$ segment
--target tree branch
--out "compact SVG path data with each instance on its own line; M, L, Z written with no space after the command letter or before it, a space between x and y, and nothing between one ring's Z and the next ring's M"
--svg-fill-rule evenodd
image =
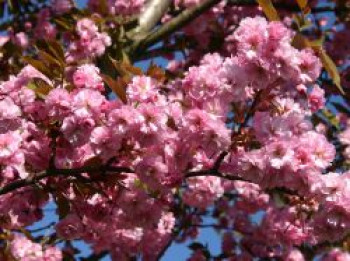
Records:
M51 169L37 174L33 177L29 177L25 179L18 180L10 183L1 188L0 189L0 195L3 195L21 188L29 186L34 185L39 181L49 177L66 176L73 176L84 173L99 172L105 172L128 173L134 173L131 169L124 167L99 166L98 166L94 167L85 167L73 169Z
M202 3L192 8L188 9L184 11L176 17L160 27L160 28L144 37L143 39L137 40L134 43L129 49L129 54L137 53L138 50L144 50L149 47L161 40L165 38L188 24L196 18L220 2L222 0L207 0Z
M172 2L172 0L149 0L149 1L146 6L144 11L141 14L138 20L139 20L139 26L131 33L136 33L138 34L149 31L159 22L162 17L166 12Z

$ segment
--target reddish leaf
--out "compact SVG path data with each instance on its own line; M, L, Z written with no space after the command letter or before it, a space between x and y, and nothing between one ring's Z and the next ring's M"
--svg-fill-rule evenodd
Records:
M164 83L166 80L166 74L164 70L158 66L152 63L148 69L146 73L149 76L157 80L162 83Z
M115 94L121 99L123 103L127 103L127 99L125 86L122 85L124 84L120 81L115 80L108 75L102 74L101 73L101 77L102 77L104 81Z

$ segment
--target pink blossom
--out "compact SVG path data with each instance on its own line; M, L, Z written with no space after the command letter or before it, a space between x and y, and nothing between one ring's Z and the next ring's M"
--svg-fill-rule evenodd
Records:
M118 133L113 133L112 129L109 128L105 126L101 126L94 128L91 134L91 138L90 139L92 148L96 154L101 156L104 159L108 159L117 154L119 147L120 149L122 136L117 134Z
M78 117L81 118L98 118L101 111L102 104L106 101L105 97L99 92L95 90L87 89L82 89L73 94L71 108L73 114Z
M312 90L310 94L308 95L308 99L309 105L312 111L315 112L324 107L326 101L324 95L325 94L324 90L319 87L320 86L315 85Z
M241 21L239 28L235 32L234 37L238 44L238 51L243 54L249 59L255 59L260 56L263 50L263 44L267 41L268 37L268 32L267 30L268 24L265 18L259 17L253 18L247 18Z
M63 120L62 127L61 125L61 130L65 138L74 146L81 146L85 144L89 141L89 137L95 125L95 121L92 118L75 116L69 116Z
M5 160L12 156L19 151L21 145L22 139L18 132L9 132L5 134L0 134L0 160Z
M169 212L170 213L163 213L161 218L158 224L158 230L160 234L170 234L172 231L175 225L175 219L173 213Z
M188 180L188 184L189 188L184 194L183 198L184 202L192 206L201 208L205 208L211 204L217 199L223 195L224 191L220 179L216 177L195 177L197 178L192 178Z
M67 116L69 113L71 109L71 101L72 103L71 97L67 90L60 88L55 88L48 94L45 100L45 102L48 108L48 115L53 118L56 119L60 120Z
M303 150L307 149L311 161L310 163L316 167L323 169L330 165L333 160L335 156L335 149L333 145L327 141L326 137L322 135L315 132L308 132L301 136L300 145L297 151L296 155ZM303 160L299 156L295 156L297 160Z
M132 102L155 102L157 99L159 89L155 80L149 77L141 76L137 76L133 77L132 81L127 87L127 91L128 99Z
M20 108L16 105L10 97L3 98L5 99L0 100L0 116L1 120L12 120L17 118L21 116L21 112Z
M271 167L278 169L280 169L285 166L291 166L293 163L294 151L291 145L293 145L292 144L285 141L276 141L276 142L268 144L266 147L266 152L268 156Z
M73 75L73 81L75 86L79 88L86 88L93 89L101 91L103 91L104 87L102 79L99 74L99 69L95 66L91 64L86 64L79 66Z
M83 18L77 22L76 28L79 38L77 41L71 42L68 52L68 59L67 57L68 62L72 62L78 59L81 59L87 57L92 57L92 58L100 56L105 52L106 47L111 46L111 38L105 33L100 33L96 24L91 20L87 18Z
M301 72L301 76L300 77L303 82L311 82L315 81L318 77L320 73L321 69L321 63L319 59L315 56L312 50L308 49L304 50L302 50L300 54L301 62L300 66L299 67Z

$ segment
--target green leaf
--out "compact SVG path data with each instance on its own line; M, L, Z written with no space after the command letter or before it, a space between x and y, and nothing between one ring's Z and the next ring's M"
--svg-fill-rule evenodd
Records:
M267 17L270 21L280 21L280 18L278 14L276 9L274 7L271 1L272 0L257 0L258 3L261 7L263 11Z
M134 185L136 188L141 189L147 192L148 192L148 188L147 184L143 182L139 179L135 179L134 184Z
M340 122L338 118L329 110L326 108L321 111L322 116L327 120L327 124L329 124L331 125L338 130L340 130Z
M47 82L40 78L34 78L28 83L27 88L28 88L34 91L38 98L39 97L41 99L45 99L48 94L53 88L52 86L47 83Z
M322 48L313 48L317 51L319 58L320 58L325 69L326 70L333 81L333 82L337 87L341 94L345 95L345 93L341 85L341 80L337 67L333 61L328 55L324 49Z

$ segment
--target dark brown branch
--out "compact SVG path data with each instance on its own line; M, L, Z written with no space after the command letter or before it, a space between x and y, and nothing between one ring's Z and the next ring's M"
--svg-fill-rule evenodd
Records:
M212 176L221 178L232 181L239 181L252 182L248 180L238 176L227 175L213 169L209 169L209 170L198 171L188 172L185 177L188 178L197 177L208 176Z
M3 195L21 188L37 184L37 182L46 178L51 177L65 176L70 177L78 175L83 173L100 172L104 172L127 173L134 173L131 169L125 167L97 166L95 167L86 167L71 169L54 169L48 170L44 172L39 173L32 177L28 177L28 178L15 181L8 184L1 188L0 189L0 195Z

